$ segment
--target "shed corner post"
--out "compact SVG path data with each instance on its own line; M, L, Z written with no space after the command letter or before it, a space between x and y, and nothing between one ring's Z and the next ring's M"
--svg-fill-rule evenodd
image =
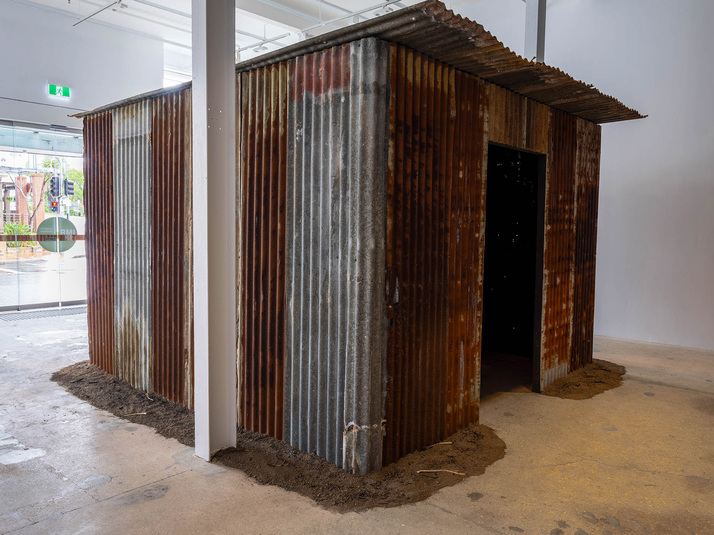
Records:
M236 213L235 138L235 11L234 0L192 0L192 42L193 72L192 104L193 130L193 216L194 270L194 360L195 454L207 461L217 449L236 445L236 296L234 291L236 279L236 262L235 223Z
M374 37L351 42L350 71L350 139L349 180L351 187L348 204L350 231L348 242L348 267L345 276L348 282L348 337L346 357L345 412L342 468L363 475L382 468L383 460L383 438L385 433L386 371L388 324L384 292L386 276L387 173L389 116L390 44Z

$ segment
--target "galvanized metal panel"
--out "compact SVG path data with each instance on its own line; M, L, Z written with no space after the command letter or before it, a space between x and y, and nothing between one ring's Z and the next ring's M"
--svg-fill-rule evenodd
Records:
M151 257L151 332L153 363L152 387L155 392L173 401L191 406L193 402L187 387L191 382L192 369L191 360L192 355L190 324L186 317L186 301L191 302L189 274L190 251L186 244L191 202L190 132L191 118L191 90L168 93L152 100L151 151Z
M113 110L113 163L115 224L114 229L114 268L115 338L116 342L115 365L116 375L136 387L148 391L152 390L151 291L151 227L152 163L150 137L152 116L150 100Z
M576 118L558 110L553 110L551 116L551 136L547 170L545 201L545 222L543 284L543 304L541 350L540 389L544 388L557 379L566 375L570 370L570 363L573 323L573 307L575 244L575 223L574 214L577 188L575 166L575 158L577 143L577 127Z
M384 375L387 327L383 300L386 192L386 152L389 46L375 39L368 39L298 58L290 63L291 90L288 117L288 150L287 215L285 440L306 451L314 451L345 469L362 474L381 467L384 408Z
M488 96L482 81L403 47L392 47L386 268L386 297L391 326L389 330L387 408L384 458L385 464L432 443L478 420L484 239Z
M578 119L577 124L577 153L576 157L577 191L575 222L574 295L573 302L573 336L570 369L572 371L592 362L593 345L595 279L595 259L596 255L600 149L601 128L593 123Z
M283 406L285 335L285 227L287 156L287 100L288 96L287 65L281 64L241 74L238 81L239 99L239 158L239 205L242 211L242 226L238 231L241 260L240 285L241 291L239 359L240 409L242 425L247 429L268 434L278 439L283 439Z
M115 370L114 315L114 217L113 192L112 113L103 113L84 118L84 157L86 228L87 268L87 300L89 348L90 363L112 374Z
M425 2L309 39L241 63L237 67L238 71L248 70L285 60L303 54L315 52L367 37L376 37L407 47L518 94L593 122L600 123L641 118L642 115L613 98L603 94L591 85L578 81L556 68L524 59L507 48L479 24L455 14L439 1L430 0Z

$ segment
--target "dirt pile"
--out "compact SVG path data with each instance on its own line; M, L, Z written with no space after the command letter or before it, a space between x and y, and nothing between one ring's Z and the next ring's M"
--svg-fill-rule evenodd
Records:
M622 384L622 378L626 371L624 367L616 364L594 358L592 363L554 382L542 391L542 394L560 398L580 400L587 399L611 389L618 387Z
M489 465L505 456L505 444L488 426L476 425L462 430L440 443L409 455L377 472L364 476L350 474L320 457L297 450L282 442L244 430L239 431L237 448L221 451L214 457L217 462L243 471L261 483L274 485L308 496L322 506L341 512L360 511L375 507L392 507L424 500L439 489L456 484L468 477L482 474Z
M347 473L321 457L301 451L267 436L238 428L238 447L221 451L214 457L214 461L229 467L240 469L260 483L274 485L309 497L324 507L341 512L360 511L376 507L391 507L423 500L441 488L455 484L468 477L482 474L489 465L505 456L505 444L489 427L477 425L462 430L440 443L409 455L377 472L364 477ZM194 414L184 407L153 394L149 396L86 362L81 362L53 373L52 379L76 396L123 419L152 427L160 434L190 446L194 443Z
M51 380L59 384L72 394L100 409L105 410L123 419L151 427L164 437L176 439L184 445L194 446L194 414L182 405L175 403L155 394L148 395L144 392L136 389L126 382L115 377L92 365L87 360L66 367L52 374Z

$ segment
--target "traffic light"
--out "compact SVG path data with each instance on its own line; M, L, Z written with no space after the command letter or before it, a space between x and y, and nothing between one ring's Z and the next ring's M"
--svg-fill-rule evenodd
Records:
M64 179L64 194L67 196L72 196L74 193L74 182L68 179Z
M60 188L60 180L59 176L51 176L50 183L50 196L53 198L57 198L61 195Z
M57 212L58 210L58 202L55 200L54 199L51 203L51 211L53 212Z

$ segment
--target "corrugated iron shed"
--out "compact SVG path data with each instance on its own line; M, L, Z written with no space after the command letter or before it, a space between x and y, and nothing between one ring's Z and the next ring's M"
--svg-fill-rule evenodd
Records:
M312 39L237 66L237 123L238 376L241 425L318 454L349 470L364 474L478 420L480 397L486 198L489 145L495 144L539 154L544 167L538 194L544 209L536 224L542 240L537 258L533 386L536 391L591 360L600 128L595 123L638 118L642 115L554 68L520 59L478 25L431 1ZM110 259L90 258L98 274L90 274L90 350L92 361L146 389L192 405L190 84L142 95L87 113L88 203L90 246L112 249ZM114 222L109 236L95 227L103 218ZM114 311L97 301L108 290ZM89 179L112 189L100 195ZM135 228L145 216L151 223L147 229Z

